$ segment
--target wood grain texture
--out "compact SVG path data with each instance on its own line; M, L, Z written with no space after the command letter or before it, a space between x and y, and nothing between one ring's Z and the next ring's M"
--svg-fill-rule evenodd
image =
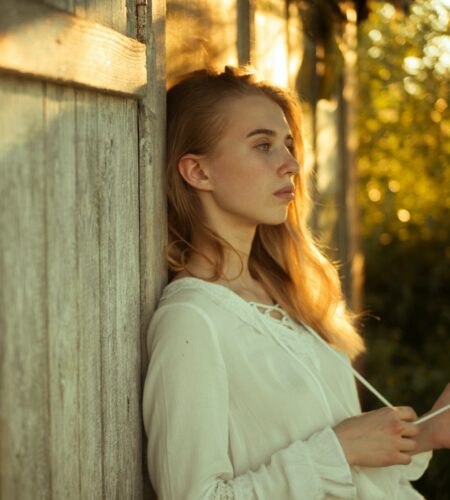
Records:
M68 7L65 9L72 12L82 18L96 22L108 27L121 34L136 38L134 32L129 30L128 23L132 21L135 2L144 3L142 0L110 0L106 1L78 0L45 0L46 3L53 2L67 2L67 5L73 4L73 10Z
M100 301L102 364L102 396L104 495L106 499L140 498L142 491L140 468L141 459L140 390L139 285L139 225L137 159L137 140L136 105L128 105L128 101L108 96L98 95L98 148L97 178L99 183L100 255Z
M76 211L77 199L75 176L76 172L75 138L74 89L47 84L44 86L45 154L46 197L42 200L46 209L46 233L47 305L48 317L47 332L49 345L48 366L49 373L50 403L49 408L51 424L49 438L51 454L52 486L53 498L78 499L80 478L78 411L79 393L78 382L79 370L77 277Z
M108 96L5 76L1 81L2 128L1 145L1 193L0 327L0 430L1 498L68 498L105 499L142 499L141 356L139 286L139 217L137 104L134 100Z
M164 286L167 282L167 264L164 250L167 243L166 187L165 162L166 68L166 51L160 48L165 47L166 31L166 0L151 1L151 8L147 13L147 28L144 35L149 44L147 66L151 82L145 95L139 103L139 174L140 208L140 292L141 370L141 389L148 365L148 355L146 349L146 337L148 325ZM156 499L150 483L147 468L147 440L140 416L143 452L141 464L144 498L148 500Z
M0 21L0 70L17 73L35 78L97 89L101 91L132 96L142 96L147 83L146 60L146 49L145 45L112 29L92 21L80 18L58 9L30 0L4 0L5 4ZM127 28L123 13L117 18L113 8L108 18L111 24L117 24L125 33ZM120 12L126 8L120 3ZM103 7L110 4L102 1Z
M50 464L50 425L49 402L47 278L46 195L46 174L45 170L43 84L35 82L31 83L8 77L0 80L0 168L0 322L0 497L6 499L36 500L52 498L52 482Z
M77 200L76 223L77 259L77 276L76 289L79 313L78 317L79 397L78 417L79 421L80 487L79 499L94 500L104 498L103 493L102 430L101 362L100 311L100 276L99 229L100 225L99 214L99 183L97 179L97 152L98 132L97 105L97 94L91 91L75 90L75 111L76 155L76 184Z

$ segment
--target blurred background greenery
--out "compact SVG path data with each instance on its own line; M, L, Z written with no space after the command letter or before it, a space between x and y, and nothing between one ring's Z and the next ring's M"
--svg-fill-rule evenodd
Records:
M412 405L419 415L427 411L450 378L449 234L450 180L450 126L449 91L450 71L449 0L430 0L411 3L407 16L389 3L372 2L368 19L360 25L358 49L359 107L358 128L359 140L358 165L362 247L365 257L364 305L369 314L363 324L369 353L364 360L366 377L395 405ZM450 451L437 450L427 472L414 486L428 499L444 500L450 498ZM376 408L381 405L364 392L364 410Z

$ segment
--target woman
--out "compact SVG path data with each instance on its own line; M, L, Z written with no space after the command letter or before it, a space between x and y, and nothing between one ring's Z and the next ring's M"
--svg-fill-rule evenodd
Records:
M448 411L418 426L412 407L388 407L361 414L350 360L363 351L363 342L353 326L355 318L344 305L336 269L318 250L305 223L308 205L298 102L286 91L257 80L248 69L227 67L223 73L204 69L187 75L168 91L167 184L169 235L167 254L171 280L164 290L148 329L147 347L150 359L144 390L143 407L145 429L148 436L148 471L159 500L235 500L346 499L408 499L423 498L408 482L421 476L429 463L432 448L449 447L449 434L435 431L449 425ZM448 386L433 410L450 402L450 390Z

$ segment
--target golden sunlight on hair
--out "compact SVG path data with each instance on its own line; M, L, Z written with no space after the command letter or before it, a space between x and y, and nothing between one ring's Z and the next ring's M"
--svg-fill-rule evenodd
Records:
M335 265L326 258L314 240L306 221L311 201L307 191L307 175L302 167L304 156L300 105L291 92L266 82L257 80L255 73L248 67L238 68L227 66L223 72L212 69L199 70L185 75L168 91L167 112L167 183L169 239L167 249L167 256L170 272L174 273L185 269L190 256L196 251L192 243L194 234L200 234L216 248L215 280L222 275L224 260L223 248L230 248L229 243L208 227L195 189L184 181L177 169L179 159L186 153L206 154L214 147L223 130L224 122L221 118L223 100L250 95L265 95L281 107L294 137L294 155L301 167L295 178L295 199L289 208L287 220L279 225L258 225L249 258L249 271L294 319L306 322L330 343L354 357L364 349L362 339L356 331L353 322L356 317L345 306L339 278Z

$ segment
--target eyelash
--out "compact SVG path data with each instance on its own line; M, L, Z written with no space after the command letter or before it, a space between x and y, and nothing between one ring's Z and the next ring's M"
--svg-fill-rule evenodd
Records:
M262 146L269 146L270 148L271 144L269 143L262 143L260 144L259 144L255 147L260 148ZM294 145L288 145L290 146L286 146L292 154L294 151ZM261 149L262 151L266 152L269 150L267 149Z

